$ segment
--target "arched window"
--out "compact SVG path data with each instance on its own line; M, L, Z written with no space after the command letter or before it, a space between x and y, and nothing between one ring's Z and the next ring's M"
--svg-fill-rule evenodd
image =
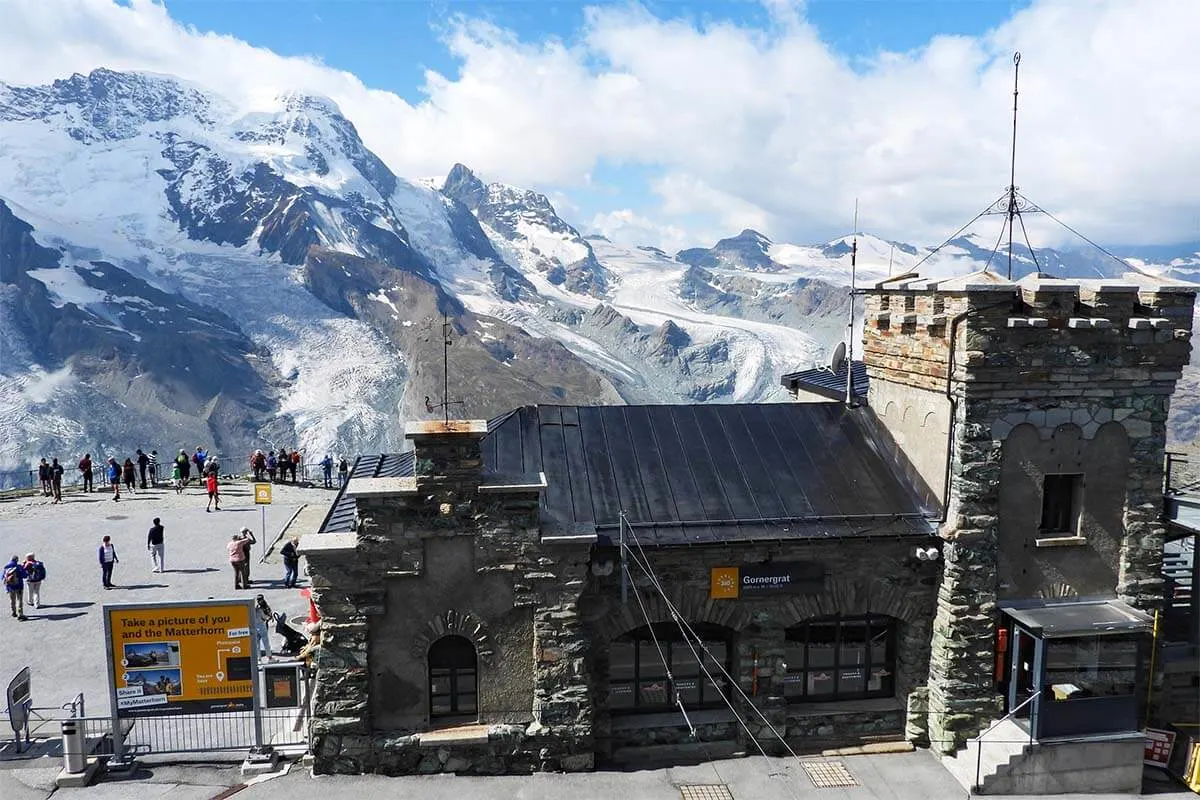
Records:
M475 717L477 713L477 659L474 645L463 636L451 635L440 638L431 645L428 653L430 717Z
M661 623L625 633L610 643L608 705L613 712L649 712L676 708L676 692L685 708L724 707L728 686L721 668L732 674L732 632L718 626L703 624L691 625L702 643L692 640L690 647L676 623ZM711 676L711 681L701 667L701 659ZM670 665L670 678L666 666Z
M784 692L789 702L818 702L835 700L892 697L895 690L895 619L884 616L814 618L789 629L786 634Z

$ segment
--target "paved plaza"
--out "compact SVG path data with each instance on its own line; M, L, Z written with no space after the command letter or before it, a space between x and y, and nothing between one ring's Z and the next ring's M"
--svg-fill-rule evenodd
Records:
M26 664L31 668L33 704L37 707L57 707L83 692L88 717L109 714L103 616L101 610L104 604L239 598L263 593L274 610L294 615L307 613L308 603L297 590L282 588L283 568L277 553L259 564L264 551L300 509L323 510L334 496L330 491L276 485L272 504L266 507L266 543L263 536L262 506L255 506L251 484L243 482L224 486L220 512L205 513L206 496L196 484L178 496L173 489L154 489L123 495L114 503L106 491L86 495L74 488L66 491L62 505L54 505L40 495L0 501L0 557L34 552L47 566L40 609L26 608L27 622L11 618L6 600L0 620L0 681L4 685ZM254 547L253 589L235 591L225 547L231 536L243 526L251 528L259 541ZM165 527L166 572L154 574L146 544L147 532L156 516ZM110 535L120 558L112 576L116 588L107 592L102 586L97 550L103 535ZM279 637L272 635L273 646L279 648ZM6 723L0 741L8 737Z

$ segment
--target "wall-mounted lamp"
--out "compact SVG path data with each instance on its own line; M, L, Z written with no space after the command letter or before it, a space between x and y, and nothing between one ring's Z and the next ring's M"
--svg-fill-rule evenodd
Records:
M932 546L928 547L915 547L914 554L917 559L923 561L937 561L940 557L940 551L937 547Z

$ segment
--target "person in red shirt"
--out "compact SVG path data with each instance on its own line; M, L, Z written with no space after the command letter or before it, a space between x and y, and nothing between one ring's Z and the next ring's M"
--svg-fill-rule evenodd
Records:
M208 504L206 507L206 512L210 512L215 502L215 510L220 510L219 501L218 480L215 472L210 472L206 478L206 482L208 498Z

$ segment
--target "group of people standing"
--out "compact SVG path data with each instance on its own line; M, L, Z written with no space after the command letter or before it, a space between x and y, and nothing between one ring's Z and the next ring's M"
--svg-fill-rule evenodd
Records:
M282 446L277 453L272 450L263 451L257 448L250 456L249 462L255 481L264 481L264 475L272 482L287 482L296 483L301 465L303 461L303 455L297 449L289 451Z

